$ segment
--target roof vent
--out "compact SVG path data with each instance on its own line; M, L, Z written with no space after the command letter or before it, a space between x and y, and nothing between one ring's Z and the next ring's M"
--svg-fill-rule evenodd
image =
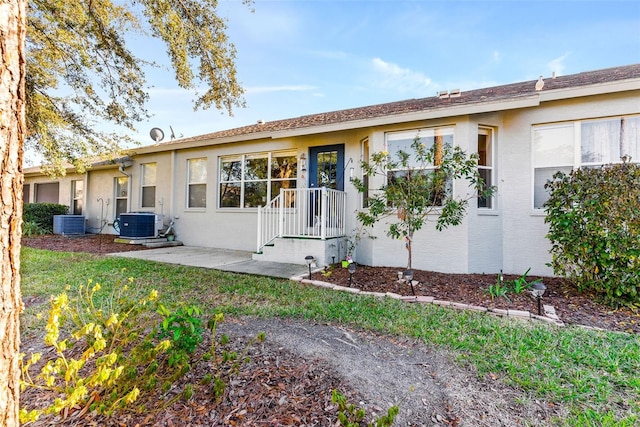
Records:
M461 90L459 89L454 89L449 92L449 96L452 98L456 98L461 96Z
M260 118L257 122L258 125L263 125L265 122L265 120L261 119Z
M439 91L437 94L437 96L441 99L445 99L449 98L449 92L445 90L446 91Z

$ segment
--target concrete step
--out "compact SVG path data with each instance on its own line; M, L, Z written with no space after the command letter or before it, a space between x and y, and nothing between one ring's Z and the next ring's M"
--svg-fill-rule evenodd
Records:
M166 241L166 238L154 237L156 238L138 238L120 237L116 237L114 240L115 243L134 244L142 245L147 243L151 243L163 241Z
M162 241L146 243L144 243L144 246L148 248L161 248L166 247L183 246L183 242L179 241L168 241L164 238Z

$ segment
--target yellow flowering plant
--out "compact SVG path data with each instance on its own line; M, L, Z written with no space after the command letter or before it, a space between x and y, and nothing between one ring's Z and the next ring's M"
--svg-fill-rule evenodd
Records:
M147 368L155 363L171 346L170 340L156 340L155 319L147 314L154 313L157 307L158 293L154 289L145 296L132 295L128 286L134 279L128 279L125 283L119 282L105 292L101 292L102 286L89 280L87 285L78 287L77 296L72 297L66 292L51 298L51 303L44 342L54 349L54 357L41 363L43 354L22 355L22 389L29 387L45 388L60 396L47 406L30 410L22 408L20 414L21 422L35 421L43 414L58 413L67 408L85 408L108 414L124 405L134 403L147 384L156 383L157 370ZM60 339L61 331L70 329L67 339ZM70 320L71 326L66 324L65 320Z

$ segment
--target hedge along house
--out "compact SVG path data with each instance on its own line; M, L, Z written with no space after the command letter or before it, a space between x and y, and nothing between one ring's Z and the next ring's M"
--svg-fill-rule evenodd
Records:
M413 237L413 268L456 273L522 273L531 267L531 274L549 275L549 245L542 207L547 195L544 185L555 171L618 162L625 154L637 162L640 158L640 64L548 78L463 92L456 90L440 92L435 96L269 122L137 148L128 157L116 162L98 163L82 176L71 170L63 180L50 180L37 168L25 169L25 202L52 201L70 205L72 212L86 216L88 232L116 233L110 225L122 212L154 212L166 223L173 219L179 239L189 245L253 251L256 259L301 263L311 254L321 266L345 258L346 241L359 226L355 213L364 208L366 195L359 194L350 182L352 176L362 177L360 162L376 151L406 149L418 132L426 144L455 143L468 153L478 152L480 173L498 192L489 200L473 200L461 225L438 232L430 223ZM386 237L387 224L384 220L369 230L374 239L364 237L359 241L354 256L358 264L404 267L408 258L403 242ZM452 191L460 196L470 191L463 181L453 183ZM370 179L370 192L381 186L383 178Z

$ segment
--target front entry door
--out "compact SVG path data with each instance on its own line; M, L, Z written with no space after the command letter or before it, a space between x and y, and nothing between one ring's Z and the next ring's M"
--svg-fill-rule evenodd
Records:
M309 188L317 188L326 187L330 189L344 191L344 144L334 145L309 148ZM321 218L322 208L322 199L319 192L315 191L310 194L309 200L308 215L309 226L313 226L313 233L317 235L321 223L327 224L327 218ZM327 212L327 215L331 216L331 212Z
M309 157L309 187L321 187L325 186L332 189L344 191L344 144L315 147L310 148Z

